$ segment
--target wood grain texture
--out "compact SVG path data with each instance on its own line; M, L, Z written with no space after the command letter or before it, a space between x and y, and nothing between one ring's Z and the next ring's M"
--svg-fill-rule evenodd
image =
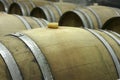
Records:
M86 30L78 28L62 27L57 28L59 29L53 29L49 28L43 29L35 29L27 31L24 31L20 32L31 38L38 46L42 51L42 52L45 56L49 64L53 75L55 80L114 80L118 79L117 73L115 67L115 66L109 53L105 46L102 43L99 39L92 34ZM0 40L10 51L11 52L20 68L21 72L25 79L26 80L42 80L42 76L37 64L31 52L25 44L19 39L15 37L7 36L0 39ZM116 54L120 60L120 48L118 44L110 37L104 33L100 31L94 31L96 32L102 36L112 47L115 50ZM4 73L5 69L4 69L0 71L2 72L3 71ZM0 76L2 76L5 74L0 73L1 74Z

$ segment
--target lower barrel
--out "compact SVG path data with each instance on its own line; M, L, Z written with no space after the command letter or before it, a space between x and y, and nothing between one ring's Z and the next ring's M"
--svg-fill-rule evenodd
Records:
M105 29L114 31L120 34L120 21L119 23L120 19L120 16L116 17L113 17L106 21L105 24L104 24L102 29Z
M14 15L2 14L1 12L0 17L0 36L2 36L12 32L15 32L23 30L27 30L35 28L41 28L39 27L43 28L47 26L48 23L49 22L43 19L40 19L32 17L28 17L16 15Z
M120 10L115 8L103 6L89 6L85 8L78 8L72 11L69 11L63 14L60 19L59 21L59 25L62 26L70 26L81 27L81 26L93 29L97 29L102 28L103 24L109 19L112 17L114 17L120 15L120 11L119 13ZM108 13L110 14L107 14Z
M33 8L33 9L30 14L32 16L39 18L43 18L51 22L58 22L59 20L59 19L63 13L68 11L71 10L75 9L77 6L76 4L68 3L62 2L64 3L57 2L55 3L53 3L49 5L46 5L41 7L41 6Z
M79 80L115 80L119 79L120 75L119 71L120 65L119 66L120 52L120 48L119 44L116 40L120 40L120 37L110 32L106 31L99 30L84 29L68 27L61 27L57 29L48 28L44 29L36 29L25 31L20 32L12 34L11 34L0 39L1 43L0 44L0 55L1 53L0 62L0 77L4 80L8 80L11 78L14 80Z

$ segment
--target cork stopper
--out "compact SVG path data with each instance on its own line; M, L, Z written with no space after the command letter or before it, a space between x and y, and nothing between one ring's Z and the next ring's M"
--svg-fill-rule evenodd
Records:
M58 23L49 23L48 26L48 28L56 29L60 28L58 26Z

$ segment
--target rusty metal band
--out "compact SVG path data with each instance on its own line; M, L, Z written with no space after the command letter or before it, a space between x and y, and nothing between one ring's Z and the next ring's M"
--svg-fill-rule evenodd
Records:
M59 16L62 16L62 11L61 10L57 5L53 4L51 5L54 6L59 14Z
M31 25L27 22L23 16L15 15L16 17L20 19L23 23L25 25L26 29L31 29Z
M34 56L40 68L44 78L44 80L53 80L53 78L50 67L44 55L40 49L34 41L26 35L18 32L19 33L13 34L11 34L11 35L16 37L23 41L28 47L30 49Z
M89 29L85 29L87 30L95 36L101 41L108 51L109 52L114 63L119 77L120 79L120 63L117 57L115 52L107 41L99 34L93 30Z
M97 13L91 8L90 7L86 7L86 9L90 10L95 16L97 20L99 28L102 28L102 24L103 25L101 20Z
M18 66L15 61L12 55L6 47L1 43L0 44L0 54L4 60L7 66L9 71L12 78L12 80L23 80L22 76L18 67Z
M103 30L100 30L109 36L113 39L114 39L117 44L120 45L120 40L114 36L114 35L107 31Z
M43 10L44 13L47 19L47 20L51 22L50 15L48 14L48 10L43 6L39 8L42 10Z
M55 16L53 12L49 7L50 6L43 6L49 11L47 12L51 15L50 16L52 22L56 22L56 20Z
M41 21L37 18L33 17L30 17L34 20L35 20L40 27L43 28L45 27Z
M86 18L88 21L90 27L88 28L93 29L94 29L94 26L92 20L88 14L82 10L81 9L77 9L77 11L81 12Z
M89 28L89 27L85 18L83 15L84 14L79 13L78 11L74 10L75 11L71 11L73 12L79 16L82 21L83 25L83 27Z
M116 33L117 32L109 31L115 35L120 38L120 34Z

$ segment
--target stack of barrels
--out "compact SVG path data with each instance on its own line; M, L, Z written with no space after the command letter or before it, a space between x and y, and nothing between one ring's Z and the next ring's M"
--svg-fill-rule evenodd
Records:
M0 58L0 79L3 80L120 80L120 21L119 23L120 17L120 9L117 8L98 5L82 6L77 4L71 3L61 2L57 2L54 0L49 1L45 0L0 0Z

